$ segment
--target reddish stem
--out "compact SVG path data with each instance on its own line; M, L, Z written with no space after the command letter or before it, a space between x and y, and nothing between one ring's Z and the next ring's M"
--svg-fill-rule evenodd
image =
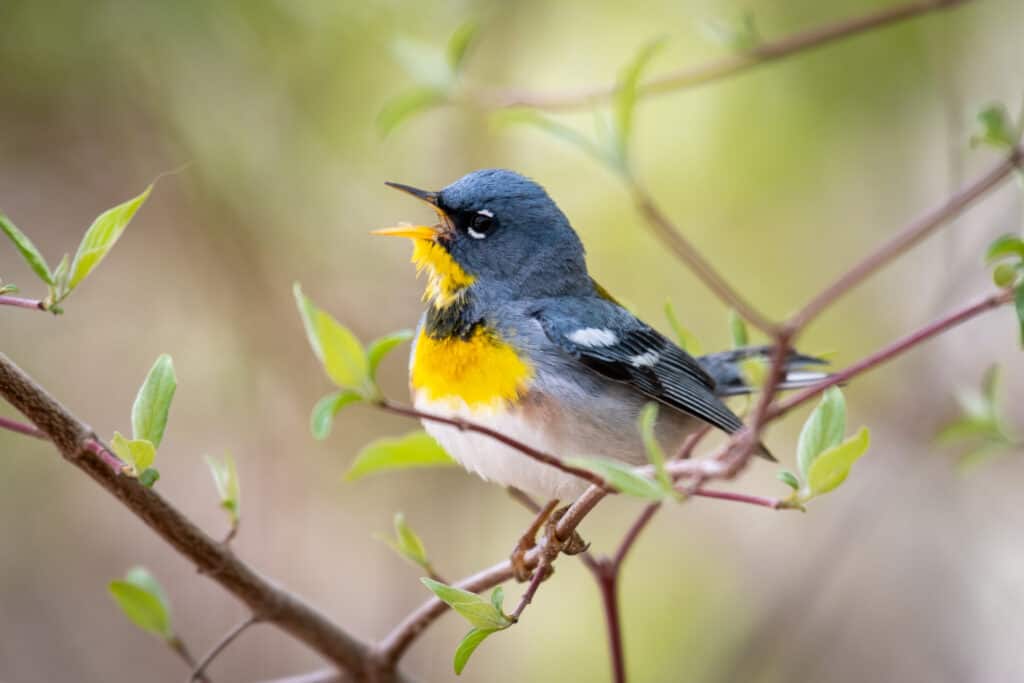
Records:
M783 501L779 499L758 496L741 493L702 489L690 492L690 495L744 503L774 509L780 509L783 505Z
M582 479L609 492L613 492L603 478L587 470L569 465L553 455L539 450L488 427L465 420L422 411L415 408L394 403L387 399L382 399L375 404L381 408L393 413L448 425L463 431L468 431L485 435L519 451L530 458Z
M956 311L914 332L839 372L828 376L825 380L797 392L775 406L768 412L767 419L773 421L795 407L817 396L830 387L841 384L862 373L872 369L890 360L908 350L982 313L1010 302L1015 294L1012 290L1005 290L988 296L962 309Z
M18 433L44 440L48 439L47 435L33 425L26 424L0 416L0 428L9 430Z
M0 305L4 305L29 309L46 310L42 301L38 300L30 299L19 297L4 295L0 295Z

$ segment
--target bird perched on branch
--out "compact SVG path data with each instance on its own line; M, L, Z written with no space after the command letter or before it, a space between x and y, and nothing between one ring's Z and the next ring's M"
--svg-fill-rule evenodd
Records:
M765 349L738 350L695 359L619 304L587 274L583 244L563 213L540 185L509 170L489 169L472 172L437 193L394 183L388 184L431 205L440 220L434 225L405 225L374 232L413 239L413 263L427 275L426 310L415 337L410 364L411 387L416 408L485 425L527 445L559 457L602 456L638 465L647 462L637 425L638 412L651 400L662 405L656 433L663 445L677 447L685 436L706 423L730 434L742 429L742 421L720 400L722 395L749 392L737 364L742 355L765 354ZM572 500L588 485L584 480L538 461L485 435L426 420L424 426L456 461L485 479L551 499ZM822 377L802 370L817 359L793 354L784 387L796 386Z

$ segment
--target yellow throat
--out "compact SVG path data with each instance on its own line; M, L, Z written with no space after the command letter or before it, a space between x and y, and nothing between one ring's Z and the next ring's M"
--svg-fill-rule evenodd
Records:
M418 273L426 272L429 277L423 299L431 302L438 308L444 308L455 302L465 290L474 282L474 278L463 270L461 266L453 259L446 249L433 240L423 239L413 239L413 252L411 261L416 265Z

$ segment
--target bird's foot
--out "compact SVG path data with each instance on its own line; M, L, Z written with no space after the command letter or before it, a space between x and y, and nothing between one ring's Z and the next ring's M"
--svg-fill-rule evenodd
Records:
M591 544L585 541L575 530L567 540L560 539L557 534L557 524L571 506L565 506L553 512L547 519L545 526L545 546L548 550L549 559L553 560L560 552L569 555L576 555L587 551Z
M514 546L510 559L514 578L521 583L531 580L532 572L526 561L526 555L536 544L536 536L541 527L545 525L558 503L557 499L550 501L541 508L534 520Z

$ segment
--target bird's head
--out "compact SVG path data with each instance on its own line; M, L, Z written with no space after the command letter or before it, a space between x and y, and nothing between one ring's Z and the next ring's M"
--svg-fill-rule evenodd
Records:
M565 216L540 185L514 172L500 169L487 169L472 172L436 193L396 183L387 184L432 205L439 219L435 225L407 225L376 230L375 234L406 237L414 241L413 262L429 276L426 295L438 308L448 306L471 287L486 294L509 297L524 296L551 296L576 292L590 286L586 270L582 244Z

